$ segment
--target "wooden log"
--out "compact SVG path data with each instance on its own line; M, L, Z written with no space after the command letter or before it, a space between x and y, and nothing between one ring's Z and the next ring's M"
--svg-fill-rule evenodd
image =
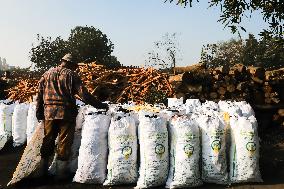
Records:
M249 66L248 68L248 72L254 77L256 77L260 79L260 80L264 80L265 78L265 69L262 67L257 67Z
M282 117L284 117L284 109L279 109L278 112L278 114Z
M237 71L241 73L245 73L247 69L246 66L245 66L242 64L237 64L232 67L237 70Z
M248 82L242 82L238 84L236 88L237 90L242 91L246 89L247 87L248 89L249 84L248 86Z
M189 84L190 83L194 80L194 76L192 72L186 72L182 74L182 79L183 83Z
M202 85L186 85L187 89L187 92L193 93L197 93L202 91Z
M210 99L217 99L219 95L218 94L217 92L210 92L209 97L210 95Z
M219 74L215 74L217 75L213 75L214 80L219 81L220 81L224 79L223 75Z
M220 87L217 92L221 95L225 95L226 91L226 88L222 87Z
M228 65L226 65L219 67L215 68L215 71L218 75L220 73L225 75L229 74L230 68Z
M231 85L233 84L229 85L228 85L226 89L227 89L228 92L233 93L236 89L235 85Z
M258 77L251 77L251 78L255 83L259 84L263 84L264 82L264 80L262 80Z
M179 82L183 82L182 81L183 74L176 74L178 75L173 75L169 76L169 83Z

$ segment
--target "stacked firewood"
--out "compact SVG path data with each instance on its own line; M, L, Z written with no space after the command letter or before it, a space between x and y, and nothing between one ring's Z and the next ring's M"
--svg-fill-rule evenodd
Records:
M152 68L122 68L117 70L113 70L107 69L104 66L93 63L88 64L80 63L78 69L78 73L90 93L96 96L103 101L109 101L117 103L125 102L130 101L134 101L138 103L144 103L145 99L144 97L148 95L153 88L169 97L173 95L173 90L171 86L168 81L168 75L160 72ZM37 90L38 80L34 79L23 79L16 86L9 89L9 99L16 101L24 102L32 100L32 96L36 94Z
M23 78L19 80L18 84L11 88L7 90L8 92L8 97L10 100L22 102L31 102L33 99L33 95L34 97L37 93L38 80L37 79L29 78Z
M247 67L241 64L238 64L232 67L226 66L220 67L213 69L204 69L194 70L180 74L176 75L170 77L170 81L174 88L177 97L192 98L198 98L200 99L217 101L220 100L238 100L236 101L244 100L256 104L277 104L280 102L279 95L275 90L273 85L270 80L266 80L266 74L264 69L260 67Z
M169 80L175 91L175 96L179 98L182 97L185 99L192 98L197 98L203 100L211 100L215 101L224 100L232 100L239 101L244 100L248 102L253 106L262 107L272 107L278 112L274 116L274 121L280 124L284 124L284 69L270 71L266 71L260 67L247 67L241 64L236 65L231 67L225 66L212 69L207 69L201 66L196 67L186 67L187 71L179 74L170 76Z
M102 66L98 67L97 65L93 64L81 64L79 70L79 74L89 91L96 96L101 100L107 100L113 102L122 103L120 102L134 101L138 103L142 103L146 100L144 98L153 86L156 90L164 92L168 96L172 96L173 92L172 88L168 81L168 75L151 68L122 68L115 71L106 69Z

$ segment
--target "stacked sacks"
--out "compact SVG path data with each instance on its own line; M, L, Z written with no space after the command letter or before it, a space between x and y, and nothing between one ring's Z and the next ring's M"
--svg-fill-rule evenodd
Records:
M167 188L182 188L193 187L201 185L202 183L200 176L199 166L200 146L200 135L198 126L195 121L187 116L174 116L171 120L169 125L170 139L170 169L166 185Z
M27 120L29 105L25 103L17 103L15 106L12 118L12 128L13 144L14 146L18 146L22 145L26 142L27 138L26 132L27 128Z
M186 114L191 114L195 112L196 108L200 107L201 105L201 103L199 99L187 99L185 105Z
M242 115L243 116L247 117L254 116L255 116L255 113L253 109L250 105L250 104L245 101L241 101L239 102L233 102L240 108Z
M234 102L230 101L222 101L218 102L218 103L220 110L221 113L227 113L231 116L236 115L240 115L240 116L242 115L242 111L238 105Z
M201 179L205 182L222 184L242 182L257 182L261 181L259 170L259 141L257 135L257 125L252 108L245 102L221 102L217 103L209 101L202 104L196 99L187 101L185 105L178 103L169 110L162 107L150 106L116 105L110 105L110 112L112 112L112 120L110 115L88 106L81 106L76 121L76 129L73 146L70 170L76 173L73 181L83 183L92 183L110 185L128 184L137 182L137 188L145 188L165 185L169 188L194 187L202 184ZM136 132L137 126L140 146L140 166L138 179L137 152L137 136ZM133 113L120 112L125 107L138 111L138 119ZM202 177L200 177L199 162L200 157L202 172ZM227 159L229 166L230 173L228 178ZM188 108L187 114L182 113L185 108ZM232 130L231 135L228 135L228 128ZM170 143L170 156L169 154L168 143ZM157 111L161 113L152 113ZM109 149L109 155L106 154ZM169 124L167 129L167 121ZM232 145L230 142L232 137Z
M104 112L99 111L95 108L89 107L86 111L84 125L83 125L81 145L79 151L78 164L78 168L75 175L73 179L74 182L85 183L102 184L106 177L107 158L108 146L107 138L108 130L110 123L110 116Z
M12 116L14 107L13 103L12 105L8 105L3 102L1 102L0 105L0 150L4 147L6 143L12 135Z
M74 136L73 143L71 149L71 157L69 161L69 168L71 173L76 173L78 166L78 162L79 150L81 145L82 131L85 119L85 113L87 109L87 107L82 105L79 109L78 114L76 118L76 124Z
M202 180L207 183L226 184L228 183L227 161L226 158L226 136L225 123L216 112L207 112L207 114L202 114L198 116L197 121L202 132L202 172Z
M140 146L140 160L139 177L136 188L145 188L158 186L163 185L166 183L168 172L169 163L168 150L168 134L166 122L166 119L152 113L146 113L140 112L139 119L140 123L138 129L139 142Z
M31 139L36 127L38 124L39 123L36 117L36 104L37 103L33 102L31 103L30 103L28 111L27 122L27 127L26 131L27 139L27 143L29 143L30 139Z
M230 151L230 183L255 182L262 182L262 181L259 169L259 140L257 132L257 121L254 116L246 117L235 116L230 119L230 121L232 140Z
M171 108L179 107L183 105L183 98L178 99L176 98L168 98L168 107Z
M108 136L109 154L108 159L108 163L107 167L108 171L106 182L105 180L104 185L110 185L131 184L136 183L138 178L137 155L137 138L135 120L131 113L118 112L113 115L109 129Z
M12 136L12 117L15 105L14 104L10 105L4 104L5 103L0 103L0 134L4 134L5 133L8 137L8 138Z

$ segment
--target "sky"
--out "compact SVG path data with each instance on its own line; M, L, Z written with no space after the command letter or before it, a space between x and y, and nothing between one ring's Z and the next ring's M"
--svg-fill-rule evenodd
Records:
M0 0L0 57L6 58L8 64L14 66L27 67L31 65L29 58L29 52L33 43L36 43L37 34L47 37L50 36L54 38L60 36L67 40L71 29L77 26L93 26L99 29L108 36L114 45L114 54L123 65L133 65L140 66L144 64L148 52L154 49L154 42L161 40L166 33L177 33L179 34L177 39L181 50L177 66L184 66L193 64L198 62L202 46L209 43L214 43L239 37L235 34L231 34L230 30L217 21L220 15L219 8L212 8L208 9L208 1L203 0L199 3L195 3L193 7L184 8L173 3L164 3L164 0L8 0ZM252 19L246 19L243 24L247 30L247 33L242 33L242 37L246 38L249 32L257 35L267 24L262 21L260 13L255 13Z

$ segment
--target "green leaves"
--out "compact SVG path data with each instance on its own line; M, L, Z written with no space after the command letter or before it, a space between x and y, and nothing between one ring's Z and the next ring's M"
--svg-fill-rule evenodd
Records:
M102 33L99 29L97 29L92 26L78 26L72 29L68 39L64 41L60 36L52 40L51 37L43 37L38 34L37 37L37 45L33 45L30 54L30 59L35 65L37 69L42 70L46 70L53 66L57 66L60 60L66 53L71 52L74 57L76 62L91 62L96 61L101 64L114 67L120 65L119 61L113 56L111 54L113 51L113 46L112 42L108 39L106 35Z
M261 12L263 20L269 24L269 30L273 36L283 37L284 23L284 1L282 0L223 0L209 0L209 8L215 6L220 6L220 17L219 21L226 27L230 27L233 33L234 33L239 29L246 31L244 27L239 27L244 17L252 17L253 12L257 11ZM191 8L193 0L167 0L164 2L176 2L176 4L185 6L185 7L189 5Z
M268 69L277 69L284 66L284 42L283 38L275 36L275 37L271 36L271 33L267 32L261 32L261 39L257 40L254 35L250 34L247 40L234 40L234 39L216 44L208 44L203 46L201 54L201 62L205 63L209 67L216 67L226 65L232 66L235 64L241 63L247 66L261 66Z

